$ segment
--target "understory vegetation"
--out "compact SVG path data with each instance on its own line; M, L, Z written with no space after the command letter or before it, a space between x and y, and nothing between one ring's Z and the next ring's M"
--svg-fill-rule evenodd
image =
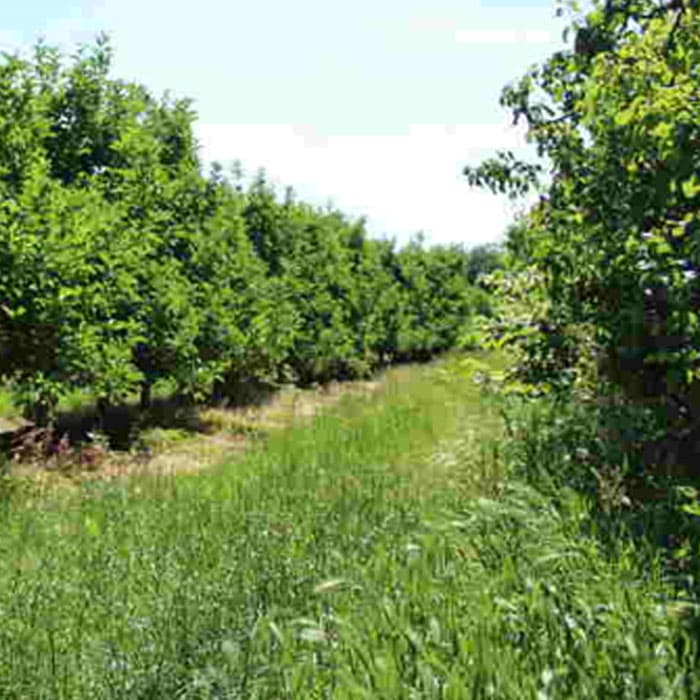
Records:
M197 475L91 484L76 492L17 490L2 512L0 587L0 695L5 698L536 698L692 698L699 691L694 677L696 641L673 614L673 589L651 557L641 562L634 544L621 541L613 556L593 530L594 509L572 489L559 489L557 504L516 472L527 466L527 458L504 449L497 403L483 403L473 367L458 359L390 370L378 393L351 397L309 422L272 434L267 444L214 471ZM494 372L503 363L494 355L478 358L480 371Z

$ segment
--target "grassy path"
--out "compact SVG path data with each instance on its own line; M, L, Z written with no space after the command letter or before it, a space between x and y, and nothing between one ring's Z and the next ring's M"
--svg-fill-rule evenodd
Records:
M326 413L274 433L267 444L210 473L85 485L80 496L32 507L6 505L0 525L0 698L270 698L404 698L685 697L671 688L678 672L670 654L671 637L660 617L646 613L647 582L631 588L635 573L632 562L607 563L597 552L595 543L579 536L575 514L565 519L534 493L511 488L502 499L477 498L499 492L500 466L488 441L498 437L497 417L482 403L471 379L445 363L392 370L372 395L347 397Z

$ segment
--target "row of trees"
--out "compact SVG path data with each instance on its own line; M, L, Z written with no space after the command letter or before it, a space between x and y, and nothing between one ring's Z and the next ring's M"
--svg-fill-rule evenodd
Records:
M194 114L187 100L156 99L142 86L110 78L111 48L102 37L68 61L55 49L39 43L30 59L5 55L0 64L0 380L11 382L21 401L43 424L49 420L62 393L77 388L87 388L105 406L139 390L144 408L149 403L152 386L167 377L184 396L199 397L251 377L304 383L362 375L389 361L424 357L453 346L470 315L488 312L487 294L472 283L479 268L493 263L493 255L472 256L457 247L424 248L418 239L399 251L392 242L368 238L362 221L352 221L336 211L297 202L291 192L281 199L262 174L247 189L215 167L204 177L192 129Z

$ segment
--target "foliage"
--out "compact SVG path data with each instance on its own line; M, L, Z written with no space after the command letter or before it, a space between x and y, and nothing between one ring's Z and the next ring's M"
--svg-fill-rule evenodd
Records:
M559 51L502 91L501 105L511 109L515 120L526 119L528 139L548 165L547 177L538 180L543 168L516 163L511 155L466 170L470 183L517 196L533 185L539 188L539 201L507 233L508 272L495 276L491 287L499 290L494 339L519 347L514 377L538 384L550 394L545 412L542 399L516 415L523 422L514 427L517 462L535 483L570 484L585 491L608 494L599 504L605 512L624 503L625 493L638 493L643 507L636 523L637 533L658 533L659 523L680 518L689 537L697 572L697 492L691 490L679 508L678 484L697 477L700 418L699 344L700 260L698 256L700 147L700 11L695 0L655 1L595 0L584 16L574 8L574 20L565 33L575 35L570 49Z
M549 179L538 204L532 208L522 226L511 232L511 246L523 261L539 271L549 304L546 317L550 328L568 328L582 323L592 329L592 343L601 348L606 376L635 397L673 394L697 418L695 394L699 333L697 319L700 262L697 251L700 135L700 73L700 14L694 1L663 3L647 0L633 3L613 0L595 3L584 17L577 16L568 32L576 32L573 48L556 53L503 91L501 103L527 122L528 138L549 161ZM471 182L518 193L537 176L522 163L514 174L511 159L466 169ZM628 380L643 374L643 386Z
M110 78L112 50L102 36L68 60L55 49L39 42L30 58L4 54L0 68L0 380L9 381L26 412L43 425L51 420L62 397L77 391L95 396L102 409L139 391L143 408L148 408L154 384L171 380L179 393L193 400L250 380L311 382L365 375L389 361L433 355L454 345L461 327L472 313L488 311L488 298L473 288L474 274L492 263L459 249L425 249L418 243L398 252L392 242L369 240L362 220L352 221L339 212L297 202L290 191L281 202L263 172L244 190L235 174L231 183L217 165L206 178L202 173L192 128L195 117L189 101L154 97L143 86Z
M504 253L500 245L493 244L485 244L475 246L469 249L469 253L467 265L467 276L470 283L475 284L484 276L489 274L503 267L504 263Z

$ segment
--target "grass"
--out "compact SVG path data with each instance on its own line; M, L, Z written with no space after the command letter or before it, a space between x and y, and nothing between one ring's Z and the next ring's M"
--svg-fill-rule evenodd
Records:
M19 415L19 411L15 405L12 393L8 390L0 387L0 418L4 418L8 419L17 417Z
M97 398L94 394L87 390L77 388L69 391L59 399L56 411L60 414L78 413L95 409ZM0 418L11 420L19 419L22 415L22 408L19 403L17 395L11 391L9 385L0 386ZM176 386L174 382L169 380L159 380L153 385L152 394L152 399L167 399L175 393ZM132 393L124 399L124 404L137 404L140 396L136 393Z
M5 500L0 520L0 699L130 698L361 699L432 698L694 698L692 643L657 602L664 586L654 568L641 577L631 548L612 561L581 529L587 505L573 494L563 494L559 508L532 489L504 479L499 454L500 424L494 410L482 404L472 378L455 360L390 371L376 391L346 397L317 415L280 429L230 463L204 473L84 484L79 492L17 490Z

